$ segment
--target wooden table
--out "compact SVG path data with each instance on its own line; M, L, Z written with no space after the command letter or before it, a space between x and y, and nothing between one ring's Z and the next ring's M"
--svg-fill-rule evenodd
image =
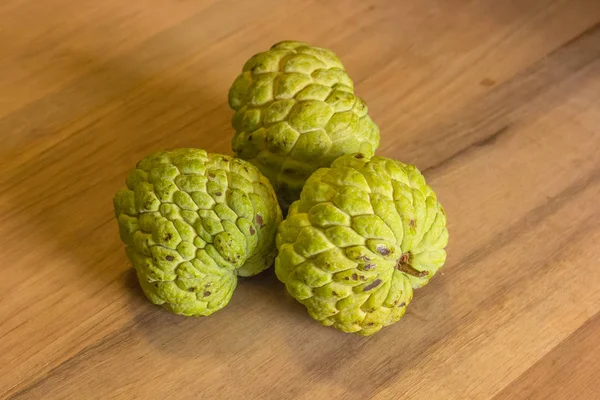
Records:
M299 1L39 0L2 0L0 7L0 260L0 397L15 399L255 399L599 399L600 390L600 0ZM300 306L287 297L271 271L240 284L230 305L210 318L182 319L148 303L141 293L119 240L111 200L130 168L143 156L160 149L188 146L230 154L231 112L226 103L227 90L246 58L278 41L293 38L333 49L342 59L383 134L379 153L418 165L447 209L451 237L446 267L429 285L418 292L403 321L369 338L343 334L313 322Z

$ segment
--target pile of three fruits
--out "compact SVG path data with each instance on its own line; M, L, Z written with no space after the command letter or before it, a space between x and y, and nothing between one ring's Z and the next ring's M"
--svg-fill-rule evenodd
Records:
M424 286L445 262L448 237L444 210L421 174L413 165L373 155L379 144L379 130L368 115L365 103L354 94L353 84L340 61L331 51L290 41L278 43L268 51L252 56L228 92L230 106L235 110L233 148L236 158L206 152L198 149L179 149L157 153L141 160L127 178L127 187L115 194L114 203L121 236L144 293L150 301L178 314L188 316L207 316L226 306L232 296L239 276L246 277L257 274L275 263L275 273L292 296L305 305L311 317L325 325L347 332L368 336L397 321L403 316L415 289ZM288 213L282 222L281 206Z

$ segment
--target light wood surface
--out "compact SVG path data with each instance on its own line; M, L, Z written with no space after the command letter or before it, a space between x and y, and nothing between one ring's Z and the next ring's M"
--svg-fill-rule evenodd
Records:
M0 397L15 399L342 399L600 399L600 2L596 0L283 1L181 0L3 0L0 4L0 279ZM450 234L447 265L428 286L418 291L402 321L366 339L319 326L285 292L271 271L240 284L229 307L206 319L183 319L150 304L141 294L118 237L111 199L136 161L155 150L185 146L230 154L231 116L226 100L228 88L248 57L282 39L297 39L333 49L342 59L383 134L379 153L420 167L447 210Z

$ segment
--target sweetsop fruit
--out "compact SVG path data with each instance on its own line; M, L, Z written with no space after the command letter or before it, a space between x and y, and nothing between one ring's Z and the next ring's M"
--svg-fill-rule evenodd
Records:
M271 265L275 255L275 234L282 217L272 185L255 167L246 161L222 155L212 154L196 149L178 149L152 155L140 161L126 179L127 188L118 191L113 199L122 241L127 245L126 252L136 271L141 287L150 301L178 314L186 316L207 316L227 305L237 284L237 277L255 275Z
M343 156L334 161L330 168L320 168L307 181L299 200L293 203L286 218L280 225L277 236L278 255L275 262L277 278L285 284L290 294L306 307L311 317L325 325L347 332L369 335L399 320L403 315L413 296L413 290L426 284L445 262L448 237L445 213L435 194L416 167L383 157L367 157L361 154Z
M355 95L353 84L337 56L329 50L310 46L305 43L294 41L285 41L274 45L270 50L255 55L246 62L241 73L234 82L229 92L229 105L235 112L232 124L235 130L232 146L235 155L256 165L273 184L283 209L298 198L306 179L319 167L329 166L331 162L341 155L360 152L366 156L372 156L379 145L379 129L369 116L365 102Z

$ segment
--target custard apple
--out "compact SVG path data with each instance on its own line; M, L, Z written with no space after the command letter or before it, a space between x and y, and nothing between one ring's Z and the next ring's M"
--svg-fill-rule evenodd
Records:
M279 226L277 237L278 255L275 262L275 271L279 280L285 284L290 294L306 307L311 317L327 326L367 336L401 319L413 295L413 290L426 284L445 262L448 237L445 213L436 196L416 167L383 157L369 158L362 154L343 156L334 161L330 168L320 168L307 180L299 200L293 203L286 218Z
M338 156L359 152L368 157L373 155L379 144L379 130L367 113L367 107L363 100L355 96L353 84L336 55L329 50L310 46L304 43L295 41L284 41L273 46L270 50L257 54L248 60L229 91L229 105L235 112L232 124L235 130L232 147L236 156L251 162L273 183L283 209L298 198L306 179L320 167L329 166Z
M271 265L275 255L275 235L282 216L275 194L269 181L252 165L245 161L196 149L178 149L152 155L140 161L126 180L127 188L117 192L114 198L114 206L122 241L127 245L126 252L136 271L141 287L150 301L178 314L186 316L207 316L227 305L237 284L237 276L249 276L257 274Z

